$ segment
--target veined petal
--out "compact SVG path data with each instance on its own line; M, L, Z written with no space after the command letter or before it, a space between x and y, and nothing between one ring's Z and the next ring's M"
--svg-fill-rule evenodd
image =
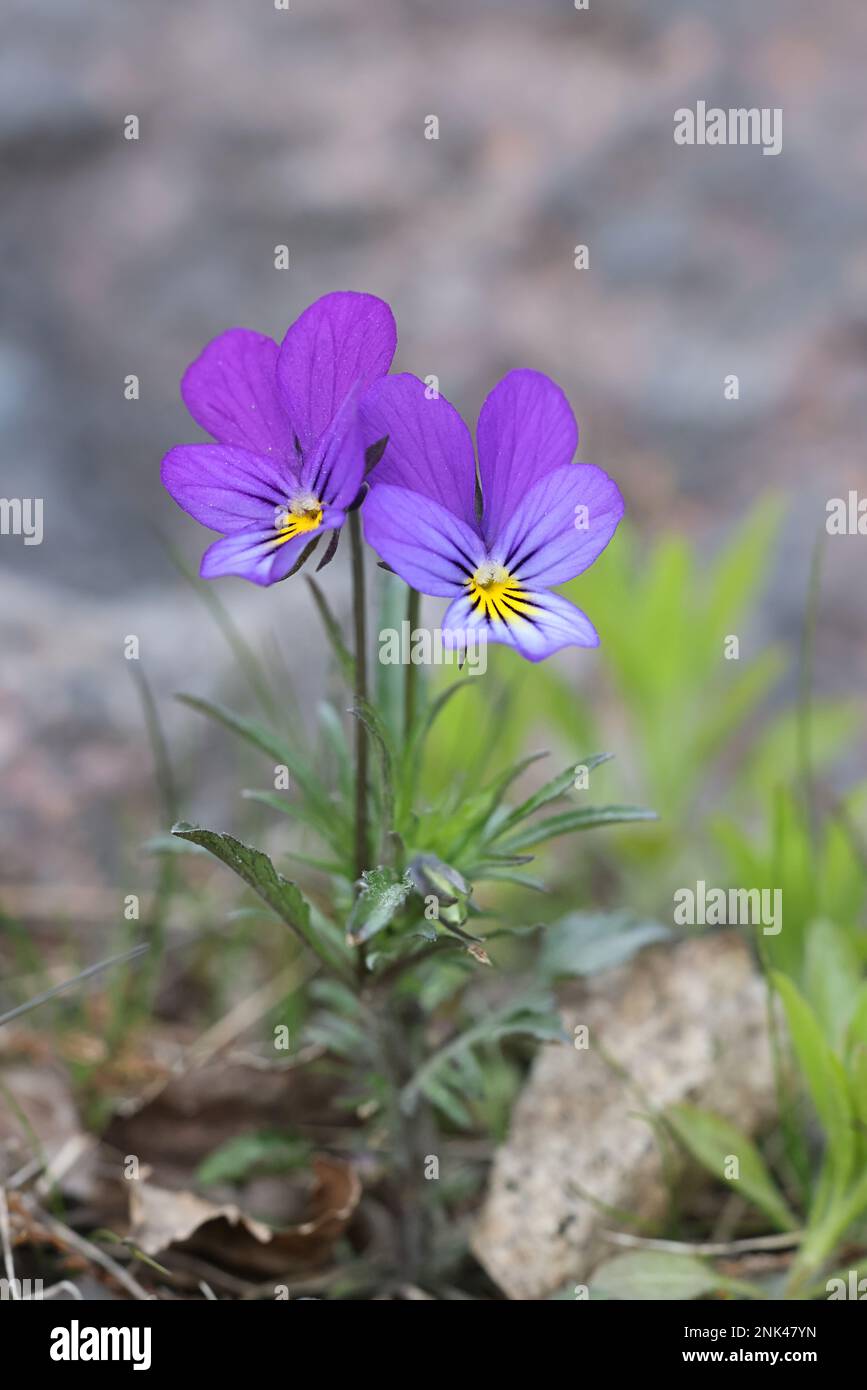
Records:
M477 431L479 466L484 505L483 530L489 543L498 534L536 482L553 469L571 462L577 448L578 428L566 395L550 378L536 371L522 369L510 372L487 397L480 414Z
M289 493L298 483L289 470L272 459L240 447L224 444L177 445L164 457L161 469L162 482L175 501L201 524L228 534L248 527L257 522L266 526L273 520L275 508L286 503Z
M438 502L402 487L382 483L372 488L362 507L362 517L367 541L386 563L412 587L427 595L452 596L459 592L469 576L484 561L484 548L480 536L466 523Z
M262 586L270 585L285 578L315 536L340 524L344 518L342 513L325 511L320 527L284 539L274 527L250 527L227 536L213 543L203 555L200 570L201 578L211 579L229 575L240 576Z
M358 405L361 390L355 383L310 455L304 461L300 470L301 485L322 500L342 508L349 506L357 495L364 479L365 466L364 443Z
M188 368L182 380L181 393L188 410L195 420L220 443L240 446L258 454L280 458L292 458L293 430L278 389L276 371L279 348L273 340L250 330L235 327L214 339Z
M409 374L394 374L379 381L364 395L361 410L365 446L370 445L388 435L388 442L383 457L370 476L371 485L388 484L407 488L433 500L458 516L472 528L477 529L474 507L475 485L475 460L470 432L455 408L442 395L428 400L423 382Z
M382 300L370 295L351 292L336 292L321 298L308 307L288 330L281 346L277 366L277 377L283 400L303 450L311 451L332 421L355 383L363 390L388 371L396 346L396 326L390 307Z
M611 539L624 511L623 499L616 484L603 470L589 464L567 464L549 472L527 492L490 546L492 556L518 580L533 587L557 585L575 577L593 563Z
M598 634L584 613L562 597L543 590L523 589L520 600L514 600L509 606L497 605L499 613L474 602L469 593L463 594L450 605L442 621L443 630L462 633L475 632L479 639L512 646L526 659L537 663L566 646L596 647L599 643Z

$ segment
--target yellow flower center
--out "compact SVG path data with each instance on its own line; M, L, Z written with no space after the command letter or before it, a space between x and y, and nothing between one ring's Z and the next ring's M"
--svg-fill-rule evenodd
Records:
M487 619L497 618L507 622L513 622L522 617L531 617L539 611L527 598L526 592L502 565L487 560L466 580L470 601L474 609Z
M276 514L275 523L278 534L278 543L282 543L302 534L312 532L318 529L322 522L323 510L321 502L311 494L298 494L289 501L285 510Z

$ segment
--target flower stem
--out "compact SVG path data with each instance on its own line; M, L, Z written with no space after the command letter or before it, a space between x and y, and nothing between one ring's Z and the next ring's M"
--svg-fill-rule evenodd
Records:
M429 1262L433 1238L432 1212L430 1207L431 1185L425 1179L425 1165L429 1156L435 1156L437 1147L433 1134L431 1109L423 1096L418 1099L412 1113L405 1112L402 1103L403 1088L421 1061L424 1044L422 1016L417 1001L397 1002L389 992L380 992L376 1013L379 1022L378 1047L381 1066L389 1088L388 1119L392 1161L389 1187L398 1233L398 1256L402 1279L412 1285L420 1281Z
M404 739L407 746L411 735L416 713L417 678L417 668L414 662L408 660L405 670L404 697ZM410 588L407 603L407 619L409 626L409 640L412 645L413 635L418 625L420 610L420 593Z
M352 565L355 661L355 698L357 704L367 701L367 653L364 560L359 513L356 508L349 517ZM357 879L369 865L368 840L368 746L367 731L363 721L356 716L355 725L355 825L354 870Z

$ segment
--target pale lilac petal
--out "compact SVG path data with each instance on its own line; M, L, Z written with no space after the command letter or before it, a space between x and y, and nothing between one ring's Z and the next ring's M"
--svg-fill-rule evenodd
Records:
M624 511L623 499L616 484L603 470L589 464L568 464L549 472L531 488L499 534L492 539L490 546L491 556L504 566L514 578L534 587L551 587L573 578L591 565L611 539Z
M483 530L488 541L497 536L534 484L548 472L572 461L577 447L578 429L569 402L560 388L547 376L531 370L518 370L510 372L487 397L479 418L477 436L480 476L484 503Z
M404 487L430 498L460 517L473 529L477 529L474 506L475 484L475 460L470 432L454 407L443 397L427 399L423 382L409 374L396 374L380 380L366 393L361 408L365 444L369 446L388 435L388 442L383 457L370 476L371 485L388 484Z
M261 586L266 586L284 579L317 533L321 536L328 527L323 524L316 533L306 533L281 542L273 528L252 527L225 537L213 543L203 555L199 576L208 579L232 575L242 577Z
M186 405L194 419L220 443L240 446L258 454L280 458L291 458L293 445L293 428L278 388L276 371L279 348L270 338L244 328L234 328L214 339L188 368L182 381L181 392Z
M355 383L363 390L388 371L396 346L396 326L389 305L374 296L350 292L338 292L322 297L309 307L288 330L281 346L277 367L277 375L286 407L303 450L312 450L335 416Z
M455 600L447 610L442 622L442 629L477 634L479 639L511 646L527 659L536 663L566 646L596 647L599 643L598 634L584 613L561 596L541 590L528 590L523 597L534 609L533 615L525 617L514 617L507 622L499 618L482 616L465 593Z
M235 446L222 444L179 445L168 452L162 462L161 475L163 484L178 504L203 525L227 534L258 523L267 524L273 519L275 508L284 505L297 483L288 469L272 459Z
M427 595L454 596L484 559L484 548L480 537L469 525L439 503L418 493L387 483L372 488L362 507L362 517L367 541L386 563L412 587Z

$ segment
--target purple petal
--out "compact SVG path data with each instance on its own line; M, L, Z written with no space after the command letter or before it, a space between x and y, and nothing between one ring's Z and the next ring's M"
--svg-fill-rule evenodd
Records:
M234 328L215 338L185 372L181 387L182 396L192 417L220 443L240 446L258 454L291 458L293 439L292 426L278 389L276 371L279 348L270 338L242 328Z
M479 418L477 436L480 475L484 502L483 530L489 540L498 534L533 485L548 472L572 461L577 445L578 431L573 412L563 391L547 376L531 370L517 370L508 374L487 397Z
M474 607L466 594L458 598L447 609L442 625L445 631L477 634L477 641L485 634L488 641L512 646L526 659L536 662L567 646L596 647L599 643L598 634L584 613L561 596L541 590L527 590L523 598L533 611L525 616L515 616L507 621L499 618L486 618Z
M301 486L312 493L320 500L344 508L349 506L357 495L364 479L365 465L364 442L358 404L361 389L356 385L351 388L349 393L312 452L305 458L300 471Z
M290 492L298 484L287 468L270 458L255 454L246 449L224 444L199 444L174 447L163 459L161 471L162 482L177 503L203 525L228 534L250 526L254 521L266 525L273 521L275 508L285 504Z
M363 390L388 371L396 346L396 327L389 305L374 296L349 292L338 292L321 297L305 311L288 330L280 348L277 376L289 416L304 451L311 451L340 408L353 385L358 382Z
M214 542L203 555L200 570L201 577L208 579L231 575L239 576L264 587L284 579L297 561L306 546L319 534L340 522L326 515L318 531L305 533L281 542L273 527L250 527Z
M471 527L439 503L418 493L388 484L381 484L372 488L362 507L362 516L367 541L386 563L412 587L427 595L452 596L459 592L466 580L484 559L484 548L480 537Z
M370 479L373 486L383 483L407 488L434 500L478 530L474 512L475 462L470 432L454 407L443 396L428 400L423 382L409 374L396 374L379 381L365 395L361 408L365 445L370 445L388 435L388 443L381 461L372 472Z
M548 473L531 488L490 546L492 557L504 566L514 578L534 587L551 587L573 578L591 565L611 539L624 511L623 499L616 484L603 470L589 464L567 464Z

